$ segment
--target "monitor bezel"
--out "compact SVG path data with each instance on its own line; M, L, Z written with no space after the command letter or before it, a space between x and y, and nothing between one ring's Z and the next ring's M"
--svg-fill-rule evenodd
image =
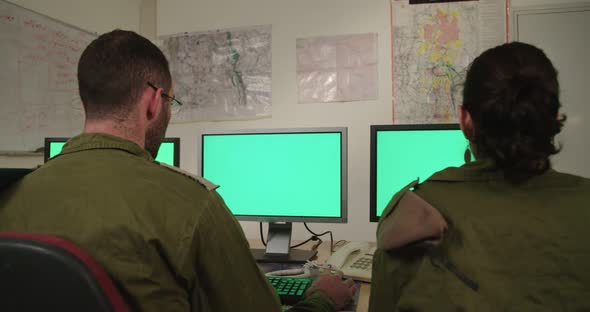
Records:
M369 222L378 222L380 217L381 216L377 216L377 177L376 173L377 167L377 133L383 131L414 131L418 130L420 131L443 130L460 130L460 125L455 123L451 124L412 124L390 125L370 125L370 184L369 217Z
M296 128L232 129L208 129L201 132L197 146L197 153L201 159L198 162L198 174L203 177L203 138L208 135L249 134L281 134L290 133L294 134L301 133L340 133L341 145L341 217L288 216L268 216L234 215L238 220L243 221L268 222L299 222L322 223L347 223L348 211L348 167L347 138L347 127L309 127L307 128Z
M173 163L175 167L180 167L180 137L167 137L162 140L162 143L166 142L169 143L173 143L174 149L174 158ZM49 159L50 154L49 149L51 143L57 142L61 142L65 143L72 137L46 137L44 141L44 163L46 163Z
M178 137L167 137L162 140L162 143L166 142L167 143L173 143L174 149L174 157L173 164L174 162L174 167L180 168L180 138Z
M44 163L46 163L50 158L49 159L50 153L50 144L56 142L60 143L64 143L68 141L71 137L46 137L44 141Z

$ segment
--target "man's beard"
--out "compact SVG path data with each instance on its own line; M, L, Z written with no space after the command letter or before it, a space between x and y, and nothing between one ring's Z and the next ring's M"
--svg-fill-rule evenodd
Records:
M149 152L151 156L155 159L159 150L161 143L164 138L170 118L170 111L169 107L166 111L162 111L158 117L157 121L152 127L148 128L146 133L145 140L145 150Z

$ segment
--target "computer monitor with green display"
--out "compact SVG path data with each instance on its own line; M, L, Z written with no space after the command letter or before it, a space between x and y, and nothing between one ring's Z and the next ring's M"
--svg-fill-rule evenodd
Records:
M294 129L235 130L207 131L201 135L200 150L201 159L200 172L203 177L219 185L218 191L236 218L245 221L269 222L268 241L264 250L256 249L252 251L256 259L262 262L304 262L312 257L316 253L289 248L291 239L292 222L346 223L347 216L347 128L298 128Z
M464 155L468 144L458 124L432 124L428 125L381 125L371 126L370 139L370 221L376 223L394 194L418 177L421 183L436 172L448 167L458 167L465 163Z
M180 153L180 138L165 138L160 146L157 156L155 160L169 165L179 167ZM45 138L44 156L45 162L60 153L63 147L66 143L69 138L63 137L58 138Z

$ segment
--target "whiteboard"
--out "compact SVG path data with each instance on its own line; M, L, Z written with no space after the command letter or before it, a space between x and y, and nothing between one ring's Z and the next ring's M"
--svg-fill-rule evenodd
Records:
M83 109L78 95L77 66L78 60L83 50L96 36L90 33L2 0L0 0L0 50L2 54L0 61L0 93L2 100L0 107L0 152L15 151L33 151L43 146L43 137L70 136L80 132L83 124Z
M590 107L588 103L588 92L590 85L590 58L590 4L573 4L550 6L513 8L513 36L516 40L533 44L544 50L558 71L562 106L561 111L567 115L567 120L562 131L556 138L558 142L562 144L562 151L552 158L553 167L557 170L590 178L590 167L588 163L590 156L590 144L588 138L590 131Z

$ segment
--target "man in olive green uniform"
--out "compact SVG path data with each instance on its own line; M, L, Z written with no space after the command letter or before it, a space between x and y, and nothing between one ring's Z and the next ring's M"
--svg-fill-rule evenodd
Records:
M154 159L170 118L170 101L175 101L174 96L164 93L173 91L166 58L153 44L135 33L117 30L99 37L84 52L80 60L78 72L81 98L87 115L84 133L72 139L65 145L61 154L0 193L0 231L47 233L71 240L93 255L110 273L132 309L140 311L281 311L277 295L261 273L250 253L248 245L240 226L215 190L217 186L206 180L159 164ZM355 289L333 276L319 281L306 299L290 311L333 311L343 305L352 295Z

